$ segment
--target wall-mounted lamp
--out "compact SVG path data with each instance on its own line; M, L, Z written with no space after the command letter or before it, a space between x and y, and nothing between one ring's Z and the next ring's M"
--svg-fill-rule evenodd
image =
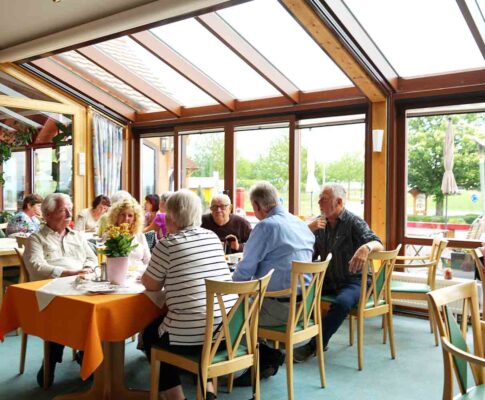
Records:
M372 131L372 138L373 148L373 152L380 152L382 151L384 130L380 129L375 129L373 130Z
M166 137L161 137L160 142L160 149L163 155L165 155L167 152L172 150L173 148L173 139L172 137L164 136Z

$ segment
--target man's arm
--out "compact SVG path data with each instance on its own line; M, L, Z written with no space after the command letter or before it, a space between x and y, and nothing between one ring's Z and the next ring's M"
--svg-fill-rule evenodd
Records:
M233 281L247 281L252 279L256 274L259 262L263 259L266 253L267 239L264 227L261 222L252 231L248 241L245 245L243 258L236 266L233 276Z

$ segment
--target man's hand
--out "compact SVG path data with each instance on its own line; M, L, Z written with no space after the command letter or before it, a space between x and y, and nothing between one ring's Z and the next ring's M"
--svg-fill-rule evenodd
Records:
M227 235L225 238L226 241L229 242L231 249L237 251L239 248L239 244L238 240L236 236L231 234L232 235Z
M367 257L370 252L369 247L365 244L360 247L357 250L352 258L349 263L349 270L351 273L355 273L361 271L365 261L366 261Z
M313 232L314 232L319 229L325 229L327 222L326 218L321 216L320 216L315 219L315 220L308 224L309 229Z

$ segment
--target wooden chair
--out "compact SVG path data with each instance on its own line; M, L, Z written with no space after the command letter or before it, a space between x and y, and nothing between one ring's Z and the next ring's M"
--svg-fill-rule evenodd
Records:
M26 245L29 239L29 237L20 236L16 236L15 238L17 242L18 247L21 248L25 248Z
M477 287L475 281L451 286L433 291L428 294L441 338L444 368L443 400L460 399L485 399L485 361L483 347L483 331L485 327L485 322L480 320ZM473 352L470 351L458 324L448 306L456 302L464 302L463 310L470 309L473 335ZM471 370L476 386L469 388L467 379L468 366ZM453 392L453 376L456 377L461 395L454 397Z
M207 304L205 340L201 355L197 354L189 356L180 354L152 346L151 355L151 369L150 400L159 400L158 386L160 361L171 364L198 375L197 399L205 398L207 379L228 375L228 391L232 391L232 374L236 371L247 368L253 368L254 396L256 400L260 399L259 376L259 353L257 345L257 331L259 312L262 300L273 271L261 279L245 282L224 282L206 279L206 294ZM217 331L213 333L214 313L214 298L220 306L222 319L220 327ZM228 313L223 306L223 295L236 294L240 297ZM220 343L225 340L225 350L219 350ZM215 385L217 389L217 380L215 379Z
M428 301L427 293L435 289L437 267L440 261L442 253L447 246L448 240L443 238L434 238L431 248L431 252L429 256L398 256L395 266L402 268L428 268L427 283L418 283L406 282L391 280L391 293L393 300L399 299L414 300L421 300ZM434 326L432 310L428 303L428 312L429 316L431 333L434 333L436 347L438 345L438 336ZM418 264L413 262L419 261Z
M475 248L477 249L470 249L469 253L470 253L475 263L475 268L477 269L480 279L482 283L482 301L485 301L485 271L484 266L481 260L482 254L480 248ZM482 315L482 320L485 320L485 312L483 312Z
M326 271L332 257L330 253L324 262L304 262L292 261L291 287L287 290L266 293L266 297L290 296L288 321L286 325L278 326L259 326L258 333L259 337L274 341L277 347L281 341L285 343L288 399L293 400L294 396L293 383L293 346L316 336L317 340L317 353L320 371L321 386L325 387L325 377L322 335L322 324L320 302L322 287ZM301 287L301 301L297 301L298 287ZM309 284L305 285L305 276L312 276Z
M351 310L349 314L349 345L353 346L354 338L354 318L357 318L358 334L358 369L363 370L363 359L364 319L382 315L384 318L383 322L386 329L383 330L383 343L386 343L387 331L389 333L391 356L395 360L395 351L392 312L392 301L390 293L390 281L396 258L401 246L400 244L395 250L387 251L382 251L370 253L362 269L362 279L360 299L356 307ZM322 307L327 308L335 301L335 296L324 295L322 298ZM370 283L368 286L368 278L370 278Z

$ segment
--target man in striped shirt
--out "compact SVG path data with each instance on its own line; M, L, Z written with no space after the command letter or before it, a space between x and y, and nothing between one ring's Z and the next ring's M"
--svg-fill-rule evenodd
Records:
M206 305L205 279L217 279L223 281L231 281L231 276L224 255L220 240L215 233L200 227L202 209L200 200L192 191L180 190L172 195L167 202L166 222L169 235L157 243L153 251L151 260L142 280L147 290L155 291L165 289L168 311L167 315L154 321L143 333L143 341L148 358L150 354L150 349L154 345L185 354L200 353L205 339ZM163 392L166 399L184 399L178 368L162 362L160 368L159 390ZM228 311L235 303L237 296L227 294L224 298L224 305ZM217 302L214 311L214 329L219 325L221 313ZM206 400L215 398L212 385L208 383Z

